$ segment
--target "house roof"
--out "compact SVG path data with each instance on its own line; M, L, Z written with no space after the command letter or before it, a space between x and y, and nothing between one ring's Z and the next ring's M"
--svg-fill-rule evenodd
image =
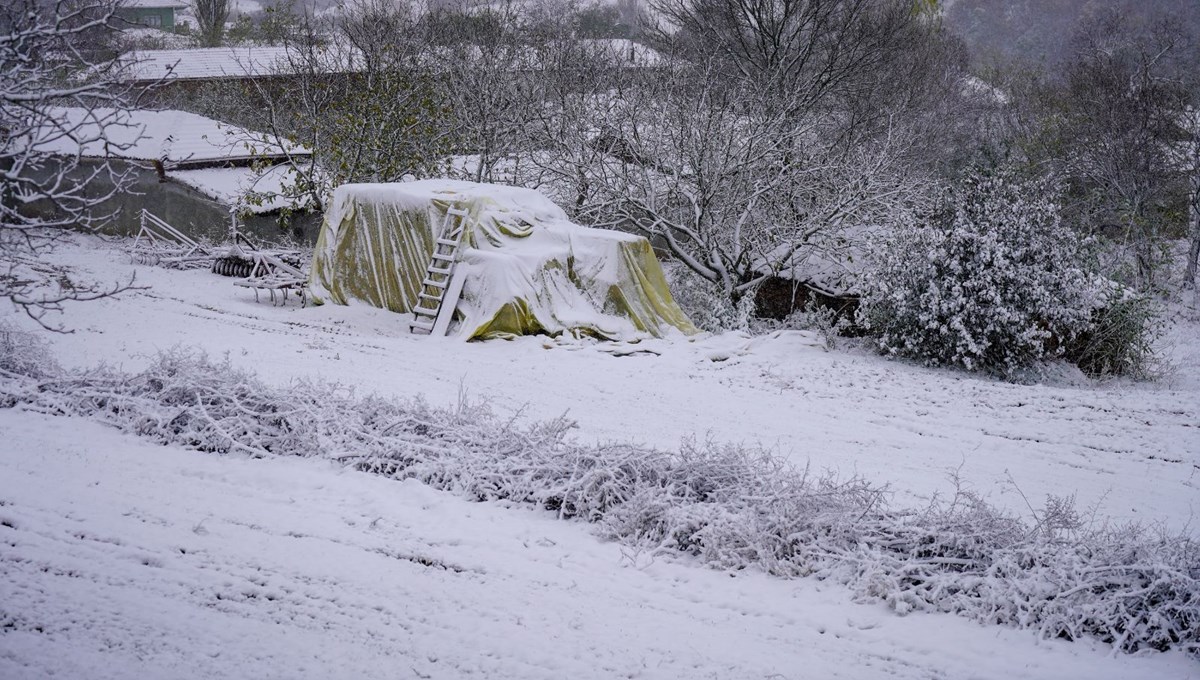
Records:
M288 62L288 48L281 46L259 47L228 47L152 50L142 50L129 53L121 59L128 64L126 79L133 82L156 81L161 79L186 80L236 78L288 74L293 71Z
M295 180L294 171L291 165L279 165L260 170L250 167L212 168L176 171L171 173L171 178L189 186L206 195L226 205L233 206L254 214L264 214L286 208L300 208L299 202L287 196L286 187ZM256 195L258 200L249 200L250 195Z
M33 133L37 151L51 154L150 161L159 160L172 167L189 167L311 154L306 148L297 144L285 143L284 148L253 153L251 147L257 135L246 129L191 113L176 110L156 111L144 110L122 111L107 109L90 110L74 107L58 107L49 110L54 122L49 122Z
M170 0L122 0L119 4L119 8L154 9L184 9L189 6L186 2L173 2Z
M292 74L296 72L288 58L290 49L283 46L240 47L147 50L135 51L124 56L123 60L128 66L125 77L127 81L136 82L167 80L194 80L255 77ZM596 39L578 41L585 52L608 60L615 65L630 67L651 67L659 65L664 58L650 47L626 39ZM354 71L362 66L357 50L347 46L330 46L322 49L321 55L327 73L345 73ZM421 62L435 68L444 63L451 48L430 46L419 57ZM538 58L535 50L527 49L518 54L518 67L531 68L537 66ZM481 48L469 47L476 52Z

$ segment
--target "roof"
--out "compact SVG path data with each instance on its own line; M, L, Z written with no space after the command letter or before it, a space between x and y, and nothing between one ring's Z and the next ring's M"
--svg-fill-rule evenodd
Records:
M174 80L232 78L271 75L291 72L287 65L287 48L282 46L270 47L228 47L133 51L122 58L129 63L128 79L135 82L160 80L165 77Z
M289 48L285 46L241 47L147 50L131 52L122 58L128 65L126 80L134 82L157 81L165 78L169 80L190 80L255 77L295 74L288 58ZM609 60L611 64L628 67L650 67L659 65L663 60L662 56L650 47L625 39L579 40L580 46L591 55ZM329 46L321 52L328 73L344 73L354 71L360 62L357 50L347 46ZM428 47L421 56L423 63L435 67L443 64L454 47ZM539 57L534 49L526 48L517 55L517 68L536 68ZM476 58L480 57L478 46L470 46Z
M845 228L836 236L794 253L787 261L779 262L778 259L789 246L784 246L772 254L756 267L756 271L801 283L824 294L836 297L856 296L861 294L860 283L863 270L868 260L868 250L872 241L882 237L886 232L887 227L863 225Z
M263 214L286 208L299 208L298 202L285 195L286 185L294 181L293 168L289 165L279 165L261 170L250 167L226 167L176 171L171 173L171 178L189 186L206 195L226 205L235 206L250 213ZM258 195L259 201L250 201L250 195Z
M186 2L173 2L170 0L122 0L118 5L119 8L142 9L184 9L190 6Z
M252 131L195 114L176 110L156 111L144 110L122 111L111 109L86 109L74 107L56 107L48 111L56 123L45 125L35 134L37 150L42 153L101 158L115 158L150 161L159 160L174 167L205 165L309 154L304 146L289 143L277 153L252 153L249 144L256 136Z

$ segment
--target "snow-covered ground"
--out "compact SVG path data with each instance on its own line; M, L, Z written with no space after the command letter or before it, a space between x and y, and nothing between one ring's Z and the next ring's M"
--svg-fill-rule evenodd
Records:
M788 333L751 339L732 334L693 341L680 339L624 345L558 342L532 336L511 342L472 343L407 335L406 317L367 307L272 305L254 302L253 293L205 271L183 272L129 265L119 251L65 250L57 255L81 273L111 280L137 270L137 282L148 289L72 308L65 320L76 332L49 338L63 364L83 367L105 362L130 370L139 370L162 349L196 345L279 384L294 378L317 378L356 386L362 392L425 397L434 404L452 404L461 391L537 420L567 414L579 424L578 436L594 440L631 440L671 448L690 435L765 446L805 465L892 486L898 505L922 503L934 494L952 492L951 473L996 504L1027 513L1026 498L1038 507L1048 494L1076 494L1079 505L1120 521L1162 522L1179 530L1200 517L1200 322L1175 329L1175 372L1165 383L1097 385L1067 377L1054 385L1013 385L958 372L923 368L860 352L826 352L809 333Z
M1038 641L1032 632L983 627L955 617L923 614L901 618L877 604L853 604L847 590L824 583L715 572L691 564L654 562L593 538L583 524L555 522L541 512L468 502L423 487L335 469L320 461L223 458L147 444L87 421L0 410L0 678L47 677L662 677L1200 678L1200 666L1179 654L1111 658L1101 645ZM475 343L407 336L403 317L368 308L270 306L214 274L130 266L120 253L91 244L54 255L82 275L114 280L135 269L144 290L71 308L65 320L76 332L47 338L65 366L91 366L103 361L136 371L163 348L200 346L279 384L298 377L340 381L373 392L451 402L463 391L532 420L569 413L582 439L633 440L671 448L687 435L766 445L802 464L891 485L896 506L914 505L951 490L950 473L995 503L1026 514L1049 494L1072 495L1100 518L1154 522L1189 532L1200 505L1200 349L1194 320L1174 328L1176 371L1164 384L1093 384L1066 376L1051 385L1021 386L885 360L864 352L825 352L810 334L647 341L636 345L561 343L541 338Z

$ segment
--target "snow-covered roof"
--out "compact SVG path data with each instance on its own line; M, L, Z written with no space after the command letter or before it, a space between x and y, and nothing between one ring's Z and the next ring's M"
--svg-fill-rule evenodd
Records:
M133 82L167 80L190 80L255 77L294 74L295 70L288 58L288 47L283 46L240 47L147 50L134 51L122 58L128 64L126 79ZM663 57L650 47L625 39L580 40L580 46L587 52L617 65L629 67L649 67L658 65ZM330 46L325 53L325 70L333 74L356 71L360 62L357 50L346 46ZM420 56L420 61L435 69L446 62L454 48L427 47ZM516 68L535 68L540 58L535 49L529 48L521 51L512 66ZM473 47L471 57L482 58L481 48Z
M119 7L126 8L153 9L161 8L164 9L184 9L189 6L188 3L169 0L123 0L119 3Z
M188 112L173 110L160 111L136 110L126 112L109 109L90 110L74 107L58 107L49 112L57 123L45 125L36 135L38 152L64 155L151 161L158 160L175 167L277 157L284 155L307 155L308 151L301 145L288 144L277 154L252 154L248 145L255 134L245 129Z
M279 165L262 170L246 167L214 168L174 171L169 176L226 205L235 206L250 213L263 214L286 208L297 208L296 201L284 196L284 185L292 176L294 171L290 165ZM259 196L261 200L254 202L247 199L250 194Z
M134 82L155 81L162 79L179 80L237 78L284 74L291 73L287 59L287 48L282 46L260 47L229 47L153 50L142 50L129 53L122 59L129 63L127 79Z
M860 294L859 281L867 260L867 252L872 241L880 237L886 228L879 226L857 226L844 229L839 233L824 239L814 247L799 250L788 261L778 262L781 252L774 253L755 269L761 273L771 273L772 265L779 266L773 275L805 285L827 295L836 297L855 296Z

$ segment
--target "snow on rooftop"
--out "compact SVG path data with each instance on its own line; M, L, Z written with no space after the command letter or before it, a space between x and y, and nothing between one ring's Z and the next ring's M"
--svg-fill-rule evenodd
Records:
M159 80L165 78L172 80L238 78L292 73L293 69L288 64L288 48L281 46L261 47L226 47L154 50L142 50L129 53L125 58L129 63L128 79L135 82Z
M184 80L257 77L272 75L289 75L297 73L289 59L288 46L248 47L236 47L148 50L131 52L123 58L128 62L127 79L133 82L156 81L161 79ZM578 41L585 52L616 65L631 67L649 67L658 65L663 57L650 47L625 39L593 39ZM356 71L360 61L354 48L347 46L332 46L323 54L325 70L331 73L342 73ZM430 47L420 56L429 66L436 67L451 58L452 49ZM537 68L540 58L536 50L531 48L520 51L515 68ZM472 58L485 58L480 47L472 47Z
M137 8L152 9L159 8L184 9L189 7L188 3L169 0L122 0L118 5L123 8Z
M89 157L105 157L135 160L160 160L167 164L182 165L255 159L247 144L254 134L246 129L188 112L173 110L160 111L138 110L123 112L107 109L89 110L75 107L61 107L50 110L57 122L55 126L46 125L38 134L37 150L44 153ZM284 151L293 155L304 155L308 153L303 146L288 144Z
M284 195L285 186L293 177L294 169L289 165L280 165L261 170L247 167L209 168L171 172L170 177L226 205L233 206L254 214L264 214L283 209L299 207L296 201ZM249 200L251 193L261 198L257 203Z
M853 296L860 295L859 280L867 259L867 247L870 241L880 237L886 232L884 227L863 225L844 229L826 243L794 253L790 259L782 262L782 268L774 272L775 276L804 284L830 296ZM770 273L773 265L790 246L784 246L769 256L757 269L760 273Z

